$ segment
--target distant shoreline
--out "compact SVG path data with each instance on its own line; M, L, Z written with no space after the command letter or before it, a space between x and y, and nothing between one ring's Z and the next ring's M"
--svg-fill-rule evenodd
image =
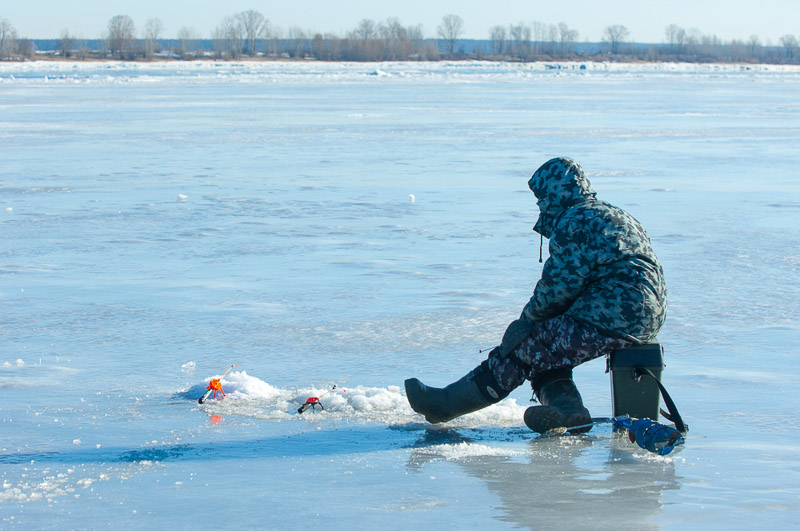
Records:
M86 60L103 61L124 60L137 62L214 60L221 61L310 61L335 62L456 61L497 61L527 63L554 62L590 62L724 64L800 64L800 49L741 41L726 43L713 39L681 44L623 42L613 46L607 42L574 42L506 41L498 42L476 39L459 39L451 46L440 39L359 39L317 35L313 37L260 39L248 47L237 41L233 43L217 39L166 39L150 40L132 39L123 46L105 39L32 39L18 41L14 52L0 53L0 62L35 60Z
M352 60L342 59L332 60L318 59L311 57L250 57L244 56L239 58L203 56L189 58L169 57L159 57L123 59L107 56L93 56L84 58L64 57L48 53L37 53L35 57L0 61L0 66L7 64L18 64L42 62L51 63L67 63L82 64L105 63L162 64L223 63L231 64L240 63L300 63L304 64L323 63L367 64L424 63L497 63L527 65L603 64L660 65L720 65L750 67L765 66L797 68L800 72L800 64L796 63L754 61L714 60L649 59L627 56L599 56L564 58L549 58L545 57L528 60L520 60L515 58L475 57L462 57L416 60L388 60L384 59L366 60Z

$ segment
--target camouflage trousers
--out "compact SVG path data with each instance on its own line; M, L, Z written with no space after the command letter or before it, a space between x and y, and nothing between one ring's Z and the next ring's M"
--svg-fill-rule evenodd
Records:
M538 373L563 368L570 368L585 362L611 353L612 351L630 346L633 342L604 335L595 326L577 321L565 315L534 323L534 331L516 347L513 352L505 357L501 357L498 348L491 352L487 361L492 374L503 391L511 392L527 379L532 380Z

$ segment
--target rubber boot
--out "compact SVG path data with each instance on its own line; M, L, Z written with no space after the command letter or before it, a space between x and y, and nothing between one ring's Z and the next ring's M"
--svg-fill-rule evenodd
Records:
M420 380L413 378L405 380L405 386L407 398L413 410L425 416L427 421L434 424L448 421L465 414L476 411L498 402L507 396L510 392L501 391L490 371L486 361L459 380L443 388L435 388L424 385Z
M572 378L572 368L547 371L536 376L532 383L535 393L541 405L529 407L524 414L524 420L526 425L535 432L544 433L557 428L567 428L577 426L583 427L568 431L572 433L584 433L590 430L592 421L590 413L584 405L580 394Z

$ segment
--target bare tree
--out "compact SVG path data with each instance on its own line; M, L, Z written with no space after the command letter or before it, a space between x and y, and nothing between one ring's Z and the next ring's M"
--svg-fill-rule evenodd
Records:
M686 34L684 29L674 24L670 24L665 29L665 37L668 44L669 44L671 53L682 53Z
M464 21L460 16L453 14L448 14L443 17L441 23L438 28L438 34L446 43L449 54L453 54L457 40L463 32Z
M228 55L235 60L240 57L242 49L242 42L243 38L242 29L235 19L229 16L224 18L213 33L213 46L214 52L219 56Z
M196 32L191 28L184 26L178 31L177 36L178 43L175 52L183 59L197 55L199 39Z
M288 40L289 38L289 48L288 52L291 57L296 58L303 58L306 54L306 48L305 44L308 38L304 29L294 26L294 27L289 28Z
M392 17L379 25L378 30L379 35L385 40L399 42L407 39L407 31L398 18Z
M610 46L610 50L612 54L616 54L620 52L622 44L626 41L630 33L628 29L623 25L613 25L605 28L603 35L603 42L608 42Z
M418 59L423 59L424 45L424 33L422 25L420 24L414 26L408 26L406 29L406 35L409 45L410 54L409 58Z
M699 29L695 28L690 28L685 34L685 38L684 42L685 52L689 54L698 54L701 50L701 44L704 38L702 33Z
M16 51L19 56L25 59L33 59L36 51L36 47L34 42L27 38L23 38L17 40L17 47Z
M57 48L60 54L64 58L70 58L76 45L76 40L70 36L68 29L64 29L61 34L60 38L57 45Z
M244 40L243 41L244 46L243 53L253 56L257 53L259 40L262 36L265 27L267 23L266 19L260 12L253 10L249 10L236 14L235 18L241 27Z
M747 45L744 41L737 39L733 39L728 46L728 53L729 55L728 60L737 61L744 61L748 60L748 50Z
M74 49L74 54L77 59L83 60L87 59L90 52L87 40L80 35L74 35L70 37L74 40L73 51Z
M527 24L519 23L517 31L527 30L529 34L529 38L523 38L523 47L527 46L528 51L521 56L535 56L541 54L549 53L551 46L551 32L552 26L541 22L535 22Z
M798 39L794 35L789 34L782 36L779 40L782 46L785 48L787 56L789 60L793 60L797 53L798 49Z
M403 26L398 18L393 17L378 25L378 34L381 40L382 55L384 59L393 60L403 60L407 59L411 53L411 44L409 38L408 29Z
M704 35L701 37L700 48L700 52L708 57L721 58L720 50L722 43L721 39L715 35Z
M108 33L107 40L109 53L117 56L122 59L132 59L134 54L136 39L136 34L134 22L128 15L118 15L111 18L108 24Z
M262 37L265 43L265 55L270 56L277 56L279 52L279 46L282 33L281 28L273 26L267 22L264 26L262 33Z
M323 37L326 46L325 53L328 60L339 61L342 59L342 39L338 36L327 32Z
M566 23L559 23L560 45L562 54L570 54L574 52L573 48L578 38L579 34L578 30L573 30L568 27Z
M356 28L348 34L349 42L344 56L348 59L352 59L362 61L376 60L380 58L381 54L380 48L378 26L373 20L367 19L362 19Z
M515 49L517 56L520 60L526 59L530 54L531 26L521 22L518 25L509 25L509 32L510 38L515 42Z
M211 32L212 49L215 58L220 59L229 53L229 48L227 40L227 36L224 25L225 24L221 23Z
M496 55L500 55L504 53L507 39L507 34L505 26L495 26L490 29L490 36L492 43L492 53Z
M559 35L558 26L552 25L548 25L547 32L547 40L548 44L547 48L546 53L552 54L556 54L559 42Z
M313 37L311 44L311 53L313 57L319 60L324 60L328 58L324 56L326 55L326 40L324 39L322 34L318 33Z
M144 30L144 46L143 51L145 58L150 58L153 54L161 51L161 47L158 41L162 38L164 31L164 27L159 18L151 18L147 20Z
M354 36L358 39L363 40L370 40L375 38L377 34L375 22L369 19L362 19L354 32Z
M752 59L756 58L759 54L761 50L762 46L758 35L751 35L751 36L748 42L748 49L751 60Z
M8 20L4 18L0 18L0 60L12 58L17 49L17 34L15 29Z

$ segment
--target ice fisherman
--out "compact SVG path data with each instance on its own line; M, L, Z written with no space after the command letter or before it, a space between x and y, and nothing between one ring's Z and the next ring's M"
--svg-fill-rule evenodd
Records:
M499 346L490 351L487 359L461 379L441 389L427 386L414 377L405 381L406 396L412 408L432 423L444 422L499 402L528 378L540 405L527 408L524 422L539 434L555 428L583 426L591 423L591 417L572 378L573 367L621 348L649 342L656 337L665 320L667 296L662 267L653 250L647 233L639 222L623 210L597 198L594 190L579 164L568 158L554 158L542 165L527 182L536 197L540 215L533 229L549 241L549 256L544 265L542 275L520 317L509 325ZM573 431L588 432L590 426Z

